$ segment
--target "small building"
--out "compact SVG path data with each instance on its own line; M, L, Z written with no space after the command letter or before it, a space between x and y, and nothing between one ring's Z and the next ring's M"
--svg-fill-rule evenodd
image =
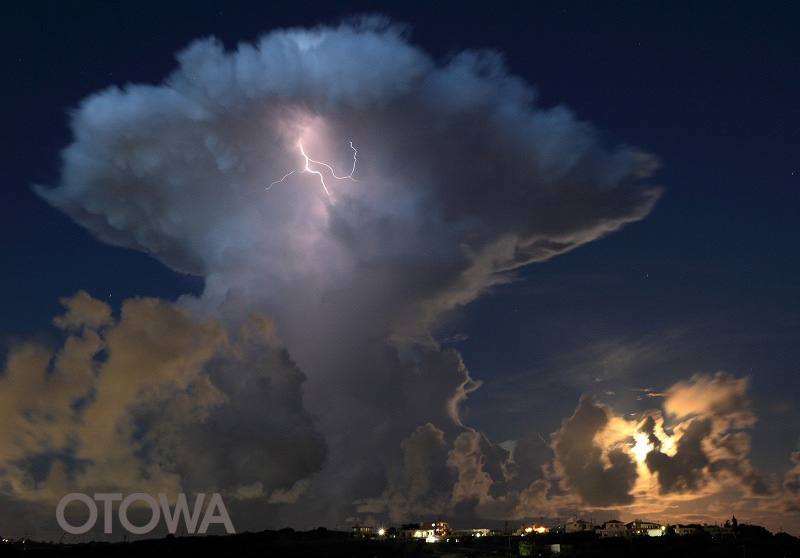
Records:
M429 542L437 542L446 538L452 532L447 522L419 522L421 523L403 525L398 533L398 538L415 539L423 539Z
M704 524L702 528L705 532L709 533L713 537L721 537L734 536L733 530L731 527L727 527L716 525L710 525Z
M631 536L662 536L664 533L665 529L666 528L655 522L645 521L640 519L636 519L626 525L628 531Z
M605 538L610 537L624 537L628 536L628 529L626 524L618 520L609 520L603 524L603 527L599 531L600 536Z
M578 519L576 515L572 515L568 520L565 526L565 532L570 533L590 531L594 531L594 526L589 522L582 519Z

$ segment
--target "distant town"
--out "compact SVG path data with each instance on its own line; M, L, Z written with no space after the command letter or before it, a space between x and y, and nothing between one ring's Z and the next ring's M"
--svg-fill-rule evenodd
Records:
M470 537L509 536L522 536L536 534L563 533L567 534L578 533L592 533L600 537L637 537L641 536L656 537L668 534L683 536L702 532L713 537L730 537L735 536L734 524L729 520L722 525L694 524L661 524L657 522L638 519L628 523L613 519L600 524L595 524L572 515L564 525L550 526L535 523L508 530L477 528L456 530L451 528L447 522L423 522L403 525L401 528L360 525L352 526L351 533L356 538L371 538L382 537L404 539L423 539L429 543L456 541Z
M800 539L783 532L773 534L762 526L739 523L734 516L717 524L664 524L639 518L626 523L613 519L597 524L572 515L564 524L546 525L542 523L515 525L506 524L505 529L474 528L454 529L444 521L422 521L399 526L355 525L344 531L319 528L308 531L296 531L290 528L254 533L248 532L224 536L175 536L126 542L47 542L1 538L0 556L43 557L69 556L94 557L165 556L292 556L369 558L398 556L452 558L486 558L492 556L559 556L563 558L601 556L633 556L774 557L800 556Z

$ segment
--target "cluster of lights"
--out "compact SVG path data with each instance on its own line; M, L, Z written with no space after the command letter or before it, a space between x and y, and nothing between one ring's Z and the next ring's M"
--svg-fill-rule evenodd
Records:
M529 534L534 532L539 534L543 534L547 532L546 528L542 526L531 526L525 528L524 531Z

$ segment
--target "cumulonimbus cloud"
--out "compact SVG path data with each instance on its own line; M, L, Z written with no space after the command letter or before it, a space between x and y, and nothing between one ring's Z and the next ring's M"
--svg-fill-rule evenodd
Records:
M387 330L417 330L454 305L468 303L486 286L503 280L503 272L565 252L646 216L659 196L659 189L641 185L656 165L654 157L628 148L606 151L596 131L563 108L537 109L534 90L505 70L498 54L465 52L441 66L404 40L399 29L369 20L361 25L277 32L227 53L215 39L198 40L178 55L179 66L163 85L114 87L88 97L71 116L75 140L65 151L60 185L36 190L103 241L145 251L174 269L212 278L218 299L236 289L280 309L297 306L298 288L315 303L332 291L357 289ZM318 175L299 172L265 190L289 171L301 171L305 164L299 148L346 176L353 163L350 142L359 150L353 180L335 180L324 167L332 197L326 197Z
M152 306L152 321L173 315L169 329L189 330L158 357L196 360L195 378L208 382L185 403L202 394L212 399L192 418L192 429L173 427L186 421L148 408L147 399L166 379L128 363L132 383L122 399L141 411L123 445L139 440L169 441L168 447L152 446L170 465L176 484L223 486L244 500L260 499L279 505L295 502L298 512L286 511L286 521L311 515L332 523L358 507L416 509L399 496L417 494L429 479L447 476L454 482L438 502L450 510L467 502L491 515L533 509L519 498L498 493L501 484L544 502L547 491L542 471L525 471L521 482L510 453L461 423L457 406L478 386L455 350L441 351L432 339L430 328L523 265L542 261L600 238L648 215L661 193L646 181L657 165L655 157L627 147L608 149L597 131L563 107L539 108L533 88L508 72L496 52L466 52L441 63L408 42L402 28L371 18L334 27L277 31L227 52L216 39L197 40L177 55L178 67L160 84L115 86L87 97L70 115L75 141L64 150L60 183L35 191L104 242L148 253L175 271L203 276L206 287L201 297L182 297L178 309L165 303L132 301L128 310ZM96 316L83 326L85 355L105 343L137 360L125 340L141 332L126 328L128 312L116 322L94 301ZM269 343L260 334L242 338L254 311L275 320ZM86 412L95 407L120 412L117 392L98 388ZM420 456L431 454L445 460L427 472ZM197 328L214 342L194 343L190 332ZM96 446L86 460L102 461L106 446ZM626 479L628 466L620 454L619 472ZM111 437L107 448L128 455ZM227 440L217 451L205 452L217 440ZM264 466L281 456L286 465Z

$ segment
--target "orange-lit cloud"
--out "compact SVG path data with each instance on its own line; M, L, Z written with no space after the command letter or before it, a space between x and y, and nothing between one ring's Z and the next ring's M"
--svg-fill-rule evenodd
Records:
M114 319L107 305L82 292L62 301L67 311L53 321L64 333L64 343L57 351L38 343L26 343L11 349L0 381L0 487L4 495L16 500L52 506L69 492L165 492L173 499L178 493L214 489L235 495L248 494L241 486L259 483L261 494L284 493L322 464L326 446L296 401L300 396L301 374L272 347L270 322L257 316L230 337L216 319L197 320L172 303L152 298L129 299L122 306L120 318ZM272 407L258 418L241 416L235 407L256 395ZM291 448L304 448L303 464L292 458ZM248 454L240 460L234 454L244 451ZM250 460L260 454L258 464Z

